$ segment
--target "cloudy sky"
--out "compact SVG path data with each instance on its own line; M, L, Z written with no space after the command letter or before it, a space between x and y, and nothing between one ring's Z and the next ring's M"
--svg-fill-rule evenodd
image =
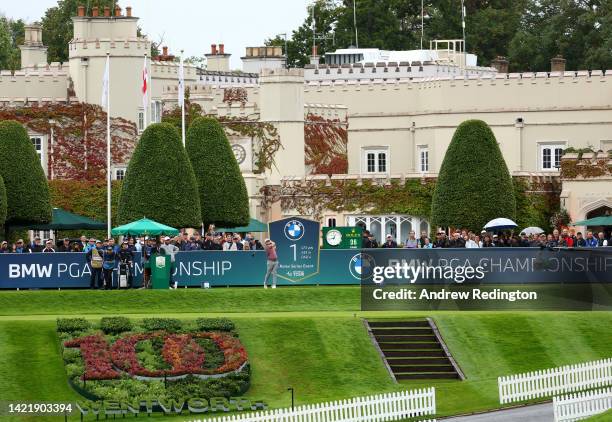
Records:
M219 1L203 0L119 0L119 4L124 11L126 6L133 6L133 15L140 18L139 24L152 40L156 41L163 37L164 44L169 46L171 52L177 54L180 49L184 49L186 56L199 56L209 52L211 43L225 43L225 51L232 54L231 68L241 68L240 56L245 54L245 47L263 45L263 41L280 33L289 32L298 27L305 19L308 0L223 0ZM46 9L57 4L57 0L28 0L22 1L0 0L0 13L12 18L21 18L28 22L40 20ZM88 0L81 0L85 5Z

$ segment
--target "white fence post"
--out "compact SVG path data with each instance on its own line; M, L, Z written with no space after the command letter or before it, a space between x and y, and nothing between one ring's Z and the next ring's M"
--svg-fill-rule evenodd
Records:
M558 397L553 397L553 405L555 422L571 422L581 420L594 415L602 413L612 408L612 388L603 389L566 395Z

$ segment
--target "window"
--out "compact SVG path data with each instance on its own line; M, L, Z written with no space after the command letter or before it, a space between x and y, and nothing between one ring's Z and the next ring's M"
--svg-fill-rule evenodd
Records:
M38 136L33 136L30 138L38 156L42 164L43 158L43 142L42 137Z
M154 123L159 123L161 122L162 114L162 105L161 101L153 101L151 104L151 122Z
M388 173L388 160L387 153L388 153L386 149L368 149L364 151L364 169L366 173Z
M138 115L138 128L139 132L142 132L144 129L144 114L143 110L139 110Z
M419 146L417 147L418 155L417 153L418 165L418 171L422 173L430 172L429 171L429 154L428 147L426 146Z
M125 174L126 170L123 168L119 168L115 169L115 180L122 180L125 178Z
M330 227L336 227L336 218L328 218L328 222L327 226Z
M541 170L546 171L557 171L560 166L561 158L565 145L561 144L551 145L541 145L540 150L540 166Z

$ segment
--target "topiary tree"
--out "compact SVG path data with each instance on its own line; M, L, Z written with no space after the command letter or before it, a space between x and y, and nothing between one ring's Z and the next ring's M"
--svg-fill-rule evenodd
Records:
M0 227L4 225L6 220L7 212L7 200L6 191L3 179L0 175Z
M434 192L432 202L431 219L434 226L446 227L450 226L480 231L487 222L494 218L502 217L515 219L516 206L513 183L505 162L493 133L487 124L480 120L469 120L462 123L456 130L444 157Z
M201 223L201 214L196 180L191 164L183 147L177 130L168 123L151 124L143 133L130 160L120 194L118 208L118 224L124 224L145 217L176 228L199 227Z
M48 184L40 160L29 137L25 128L18 122L11 120L0 121L0 175L3 179L6 192L6 205L7 209L5 227L5 237L8 238L9 226L47 223L52 219Z
M249 201L247 189L239 167L223 129L217 120L212 118L201 117L192 121L186 136L186 149L194 169L198 183L199 195L202 213L202 220L207 228L211 222L220 227L237 227L247 225L249 221Z

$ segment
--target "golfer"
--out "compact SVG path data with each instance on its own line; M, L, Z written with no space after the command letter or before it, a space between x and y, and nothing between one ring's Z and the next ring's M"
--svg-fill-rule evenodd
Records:
M276 250L276 246L274 242L267 238L264 243L265 250L267 257L267 269L266 274L264 280L264 288L268 288L268 281L272 275L272 289L276 288L277 280L278 259Z

